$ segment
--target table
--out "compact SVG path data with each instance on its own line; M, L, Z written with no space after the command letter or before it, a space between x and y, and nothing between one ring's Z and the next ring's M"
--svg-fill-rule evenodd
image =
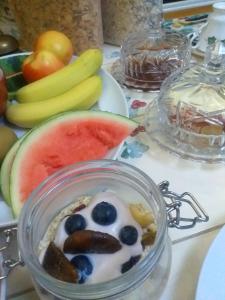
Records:
M225 221L225 206L222 192L225 179L225 169L224 165L209 165L181 159L163 150L146 138L146 134L141 132L137 136L130 138L126 141L118 159L129 163L138 167L150 175L155 182L158 183L166 179L170 181L172 189L180 193L188 191L194 194L209 215L210 219L207 223L199 223L194 228L183 230L173 229L169 229L169 234L172 241L172 265L169 279L164 292L159 300L190 300L194 299L197 282L202 263L210 245ZM33 300L38 298L33 288L32 282L25 267L19 267L10 274L8 282L8 299L17 300ZM142 123L145 109L148 103L158 95L155 94L139 93L124 89L130 109L130 116ZM104 49L104 68L110 71L119 57L119 48L106 45ZM208 182L216 183L216 186L209 185ZM193 179L195 176L199 180Z

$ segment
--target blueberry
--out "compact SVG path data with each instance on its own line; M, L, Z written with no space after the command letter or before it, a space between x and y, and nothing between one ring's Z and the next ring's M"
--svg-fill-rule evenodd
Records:
M125 244L130 246L131 245L135 244L137 241L138 236L138 232L136 228L133 226L127 225L129 226L124 226L120 231L119 236L120 240Z
M101 225L109 225L115 222L115 221L117 217L117 212L115 207L111 204L103 201L103 202L98 203L94 208L92 212L92 217L95 222Z
M68 235L72 234L76 231L85 229L86 225L86 223L85 219L82 215L78 214L74 214L67 218L66 222L65 223L65 228L66 232Z
M72 258L71 262L78 271L79 273L79 283L81 283L81 284L85 282L87 277L92 273L93 269L93 268L92 264L87 256L83 255L78 255Z
M139 254L138 256L134 256L132 257L126 262L122 265L121 269L121 273L124 273L128 271L140 260L141 256Z

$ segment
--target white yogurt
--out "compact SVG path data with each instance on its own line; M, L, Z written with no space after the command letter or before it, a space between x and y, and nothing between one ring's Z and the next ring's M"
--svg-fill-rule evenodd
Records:
M131 214L128 206L121 200L118 197L114 192L107 191L99 193L94 197L92 199L87 207L78 212L81 215L85 218L87 225L85 229L90 230L103 232L109 234L113 236L119 240L119 234L122 227L129 225L133 226L137 229L138 233L138 237L137 242L133 245L129 246L124 244L120 241L122 248L118 251L112 254L84 254L88 256L93 266L93 271L91 275L87 278L86 283L95 283L107 281L111 279L115 278L121 275L121 268L122 264L126 262L133 256L141 255L143 251L141 241L143 232L141 227L134 219ZM112 204L116 208L117 212L117 217L114 223L109 225L100 225L94 222L91 216L92 211L95 206L99 203L104 201ZM54 242L56 246L63 250L64 241L68 236L65 231L64 227L67 217L59 224L56 234ZM76 255L66 254L66 257L70 260Z

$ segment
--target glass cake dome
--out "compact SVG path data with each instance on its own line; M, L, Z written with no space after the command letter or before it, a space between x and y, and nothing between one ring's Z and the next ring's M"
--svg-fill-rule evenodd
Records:
M145 6L145 16L139 16L142 22L145 17L145 27L142 31L131 33L123 43L121 49L121 64L122 82L125 86L139 90L150 91L159 91L162 83L172 72L181 67L189 65L191 51L190 50L190 41L186 36L179 32L167 31L162 28L162 1L156 0L141 0L140 5Z
M207 49L203 65L193 64L187 69L178 70L164 81L157 101L151 103L147 109L145 123L146 129L152 139L156 140L161 146L186 158L211 162L225 161L225 44L221 41L214 41Z

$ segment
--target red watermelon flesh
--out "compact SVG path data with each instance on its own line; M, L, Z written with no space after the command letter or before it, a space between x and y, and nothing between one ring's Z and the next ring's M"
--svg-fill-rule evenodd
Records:
M78 162L104 158L109 150L118 145L133 131L136 126L135 122L129 121L128 123L125 117L118 117L118 120L114 119L100 118L98 113L98 117L80 120L72 120L61 122L48 129L47 126L45 132L40 134L38 138L31 143L24 154L20 163L22 167L19 183L20 192L20 201L24 203L30 194L45 178L61 168Z

